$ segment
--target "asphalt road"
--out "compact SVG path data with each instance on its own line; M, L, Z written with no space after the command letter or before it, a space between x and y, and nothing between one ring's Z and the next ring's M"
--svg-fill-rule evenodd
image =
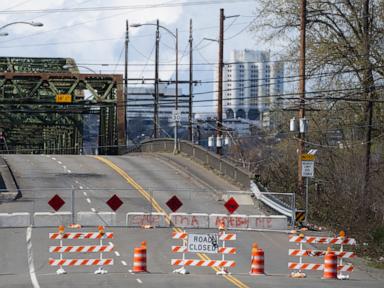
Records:
M138 229L121 227L108 230L114 232L114 238L109 241L115 245L114 252L103 254L114 259L114 265L106 268L110 273L103 275L93 275L94 268L81 267L67 268L67 275L55 275L56 268L48 265L48 259L56 256L47 252L50 245L58 245L58 241L48 239L48 232L55 232L53 228L34 228L30 230L24 228L0 229L0 287L191 287L364 287L383 287L384 277L371 275L359 269L353 272L349 281L321 280L321 272L309 273L307 279L292 279L288 277L287 263L290 259L287 254L290 246L287 235L283 233L265 232L237 232L237 240L226 244L237 248L237 255L230 255L225 259L235 260L237 265L230 269L231 276L217 276L211 268L190 267L190 275L174 275L170 260L181 256L170 251L172 245L181 245L180 240L171 240L172 229L165 228L149 229ZM0 212L35 212L52 211L47 202L53 195L58 194L67 202L60 211L69 211L71 188L76 190L76 211L110 211L105 202L111 196L116 194L125 202L118 212L118 221L124 222L124 215L128 212L147 212L154 209L146 199L112 168L94 157L55 155L6 155L7 159L23 192L23 198L13 203L3 203L0 207ZM160 155L138 155L106 157L143 187L159 204L164 211L171 212L164 204L172 195L177 195L184 203L179 212L225 213L223 202L218 200L218 194L239 189L200 166L182 158L167 159ZM250 276L250 252L254 241L265 250L265 269L268 276ZM147 241L148 251L148 269L150 273L131 274L134 247L139 246L142 241ZM249 200L249 205L241 205L238 214L261 214ZM73 241L69 245L80 245L85 243ZM220 259L216 255L208 256L212 259ZM89 245L99 244L90 240ZM196 255L186 255L198 259ZM85 230L95 231L94 227Z

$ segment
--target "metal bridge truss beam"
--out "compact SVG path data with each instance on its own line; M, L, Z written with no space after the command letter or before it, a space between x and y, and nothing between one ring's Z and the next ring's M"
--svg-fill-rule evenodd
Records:
M54 153L77 154L82 147L83 123L83 114L98 113L100 117L98 142L100 154L115 154L125 149L126 141L125 123L126 119L126 107L123 92L123 80L122 75L106 74L85 74L64 72L60 73L36 73L14 72L2 72L0 76L0 130L3 130L7 138L8 149L21 153L26 151L30 153ZM56 103L56 94L72 94L72 103L66 104Z

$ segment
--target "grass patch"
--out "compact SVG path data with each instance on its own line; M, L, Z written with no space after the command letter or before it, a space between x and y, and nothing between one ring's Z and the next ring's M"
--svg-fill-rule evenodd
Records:
M384 263L382 262L371 261L368 263L368 267L369 266L373 268L379 269L383 269L384 271Z

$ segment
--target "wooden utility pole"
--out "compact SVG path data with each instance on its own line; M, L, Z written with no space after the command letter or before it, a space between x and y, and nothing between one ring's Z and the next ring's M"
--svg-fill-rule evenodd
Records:
M370 17L369 12L370 0L365 0L363 4L363 9L362 13L363 21L363 35L364 39L363 56L365 64L363 78L363 88L367 103L365 111L366 134L365 137L365 174L363 186L363 208L365 208L367 204L367 200L369 187L370 170L372 131L373 107L373 103L372 99L375 88L374 86L375 84L373 78L372 65L370 59L370 52L371 54L370 45L370 23L369 21Z
M220 9L220 18L219 51L218 84L217 116L216 141L216 153L220 155L222 154L222 130L223 124L222 126L223 116L222 110L223 102L222 104L223 94L223 64L224 42L224 22L225 18L224 13L224 9Z
M300 102L300 106L298 115L299 121L305 117L305 92L306 87L305 84L305 80L306 48L306 0L301 0L300 15L300 55L299 70L300 80L299 84ZM305 144L304 142L305 138L305 132L301 133L299 128L298 141L298 192L301 197L304 193L304 183L302 175L302 164L301 155L304 154Z
M193 45L192 24L192 19L190 19L190 26L189 47L189 96L189 114L188 118L189 128L189 140L193 142L193 113L192 109L193 93Z

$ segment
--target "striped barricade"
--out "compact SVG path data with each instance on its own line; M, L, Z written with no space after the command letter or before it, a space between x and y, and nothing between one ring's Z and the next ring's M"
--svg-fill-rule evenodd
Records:
M59 233L49 233L49 239L54 240L60 240L59 245L49 247L49 253L58 253L60 258L58 259L54 259L50 258L48 262L49 266L59 266L59 269L55 272L58 274L64 274L67 272L62 268L65 266L98 266L98 268L95 272L95 274L104 274L108 272L102 268L105 266L113 265L113 259L109 258L103 258L103 253L108 252L112 252L114 247L113 244L103 245L103 239L113 239L113 232L105 232L102 226L98 227L99 232L64 232L64 226L59 226ZM99 253L99 257L94 259L91 258L83 259L76 258L70 259L63 258L63 253ZM98 240L98 245L63 245L63 240Z
M236 248L232 247L218 247L218 253L221 254L236 254L237 250ZM172 249L171 249L173 253L184 253L188 252L188 250L187 246L172 246Z
M172 259L170 264L177 266L186 266L207 267L217 267L224 268L235 267L235 261L210 260L190 259Z
M292 235L289 236L289 242L294 243L300 244L299 249L288 249L288 255L291 256L299 257L299 262L288 262L288 269L294 270L298 270L298 272L293 272L292 275L294 274L301 273L301 270L324 271L324 264L308 263L303 263L302 257L325 257L328 253L332 253L336 256L338 261L337 265L338 277L340 279L345 279L350 277L342 274L342 272L352 272L354 268L352 264L349 263L343 264L343 259L348 259L352 258L356 256L354 252L344 251L344 245L356 245L356 240L352 238L348 238L344 236L344 232L340 232L341 237L320 237L316 236ZM336 245L340 245L340 251L331 251L330 247L327 250L303 249L303 244L313 244Z
M328 251L318 250L314 250L306 249L308 250L293 249L289 249L289 256L299 256L318 257L324 257L327 252ZM343 251L344 252L338 251L330 251L333 253L339 258L353 258L357 255L353 252L351 252Z
M319 271L323 271L324 269L324 264L308 263L303 263L289 262L288 264L288 268L292 270L304 270ZM340 272L352 272L354 268L354 267L352 264L348 263L349 264L342 265L338 265L338 266L337 270Z
M79 252L86 253L90 253L95 252L93 253L108 252L112 252L114 247L113 245L86 245L84 246L53 246L49 247L49 252L52 253L81 253Z
M111 232L107 232L104 234L97 232L72 232L68 233L62 233L64 234L56 233L49 233L49 239L58 239L56 240L65 239L112 239L113 237L113 233Z
M355 239L351 238L337 237L317 237L305 236L303 237L299 235L289 235L289 242L302 243L323 244L328 244L349 245L356 245L356 243Z
M173 232L172 235L172 239L187 239L188 235L186 232Z
M174 271L176 273L185 274L189 273L185 268L185 266L207 267L215 267L220 269L216 274L228 274L227 268L235 267L236 263L232 260L225 260L225 255L233 255L237 253L237 249L234 247L227 247L225 244L226 241L232 241L236 240L236 234L232 233L218 232L220 233L194 234L189 234L185 231L181 232L172 232L172 239L177 239L183 241L182 245L170 247L173 253L182 253L182 259L171 259L171 265L176 266L182 266ZM185 254L188 253L200 253L221 254L221 260L212 260L186 259ZM206 251L202 251L196 243L201 244L200 246L203 247L209 246ZM196 238L204 240L192 240ZM223 245L219 245L220 240ZM209 241L209 243L204 241ZM199 243L198 241L203 241Z
M230 233L221 233L219 236L219 240L224 241L229 241L236 240L236 234Z
M100 266L113 265L113 259L49 259L49 265L54 266Z

